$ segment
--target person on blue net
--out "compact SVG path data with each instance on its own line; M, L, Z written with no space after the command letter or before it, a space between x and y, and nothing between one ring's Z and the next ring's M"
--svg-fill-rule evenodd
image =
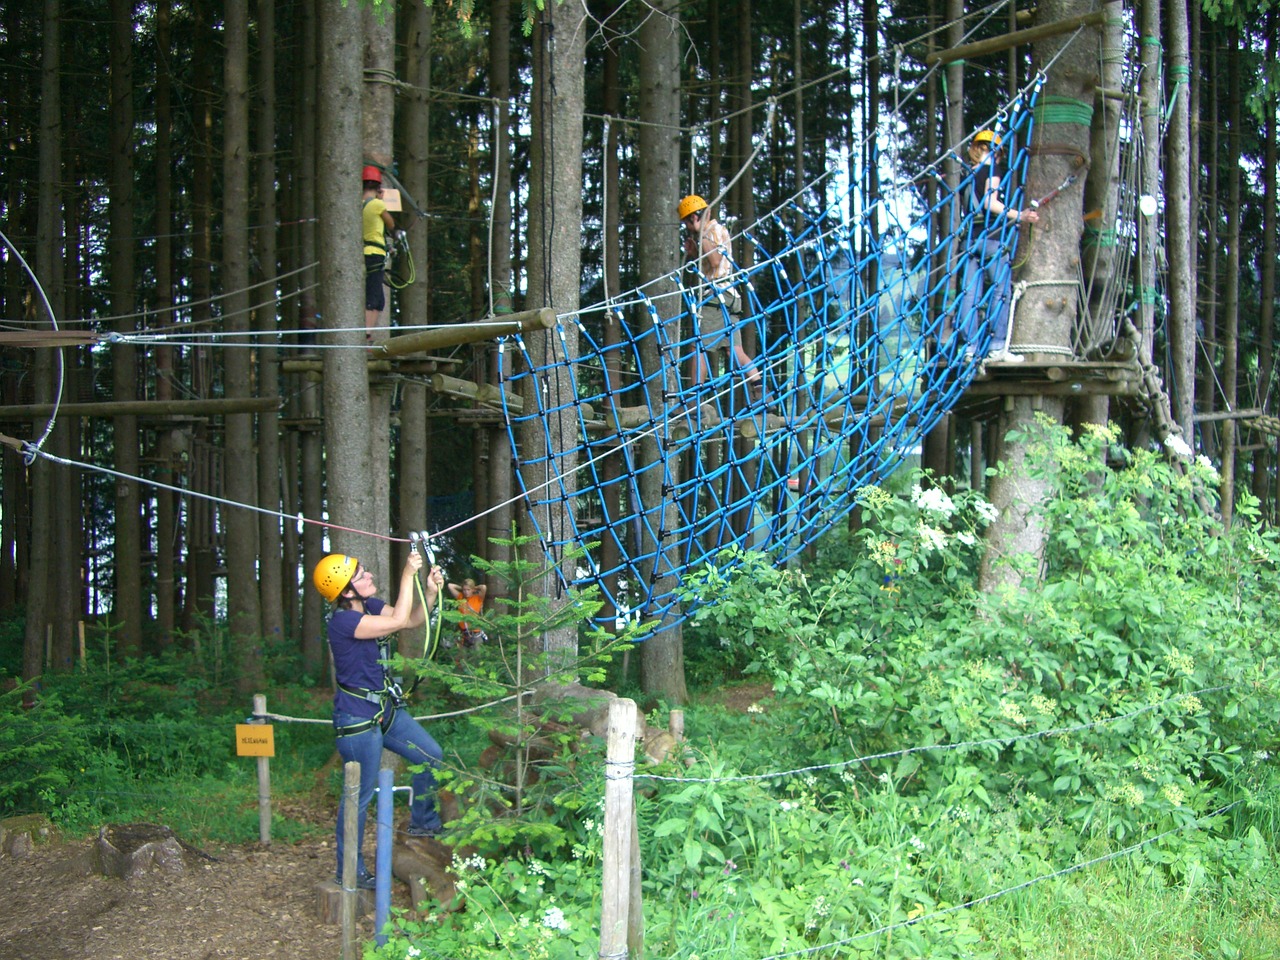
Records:
M335 605L328 624L328 638L333 658L336 687L332 714L338 751L344 761L361 764L356 837L363 838L368 806L377 784L381 755L384 748L404 757L410 765L423 765L412 777L413 798L407 835L432 838L443 831L436 805L434 769L444 757L438 742L403 708L404 695L384 664L389 658L388 637L398 631L424 625L427 609L434 603L445 578L439 567L431 567L423 591L426 608L415 602L415 581L424 560L417 551L410 552L402 572L396 602L392 605L377 597L374 576L357 558L334 553L323 558L313 571L313 583L325 600ZM340 802L336 830L337 878L341 883L344 851L344 809ZM357 864L357 885L362 889L374 889L374 876L367 868L361 848Z
M1036 210L1022 211L1006 205L1001 191L1009 176L1003 165L1000 137L990 130L980 130L974 135L967 152L973 177L971 187L965 198L974 212L974 229L983 231L982 237L967 251L962 276L958 321L961 338L966 344L966 357L973 357L978 349L984 309L991 331L989 360L1010 363L1022 362L1024 357L1008 350L1012 289L1012 267L1010 247L1003 239L1002 219L1017 224L1038 222Z

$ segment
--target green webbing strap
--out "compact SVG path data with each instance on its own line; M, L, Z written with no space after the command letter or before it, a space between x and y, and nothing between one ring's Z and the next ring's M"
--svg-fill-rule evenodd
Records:
M1115 247L1117 243L1117 234L1114 228L1104 230L1086 224L1082 241L1085 246L1102 247Z
M1091 123L1093 112L1093 105L1085 101L1069 97L1046 95L1040 98L1033 110L1033 117L1036 124L1044 123L1053 124L1078 124L1088 127Z
M442 625L443 593L437 590L437 611L434 617L427 615L424 627L424 647L423 660L429 660L433 658L439 646ZM420 579L415 576L415 584L418 596L425 612L427 608L425 596ZM435 623L435 635L433 640L431 635L432 619Z

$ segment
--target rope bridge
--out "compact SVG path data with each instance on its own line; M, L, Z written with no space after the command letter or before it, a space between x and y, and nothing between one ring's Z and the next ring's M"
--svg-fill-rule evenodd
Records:
M990 318L1016 253L1017 226L973 204L971 169L957 187L929 206L918 181L891 185L870 198L855 184L835 203L815 215L795 201L770 213L740 234L754 253L730 280L741 294L742 316L729 314L730 296L702 277L670 277L675 293L632 291L625 312L615 300L560 319L536 350L519 336L503 346L503 395L510 442L532 515L556 518L536 530L554 563L567 545L594 545L578 570L559 569L566 583L598 583L619 613L637 612L667 628L688 614L681 595L706 567L727 570L743 550L762 551L779 563L795 556L850 513L860 487L881 482L918 449L926 433L955 405L992 345ZM1020 208L1037 82L1010 104L999 131L1010 169L1001 193L1009 207ZM697 328L708 307L760 351L748 367L735 358L726 337L710 350ZM520 438L529 427L544 434L530 449L548 451L522 458ZM566 356L565 324L577 325L578 356ZM974 290L975 268L991 266L998 279ZM600 334L606 312L621 332L604 343ZM551 421L577 425L554 442ZM767 249L763 235L785 238L778 249ZM706 362L711 375L681 376ZM716 369L715 356L728 352L727 369ZM524 395L519 411L505 398ZM843 214L846 208L861 212L855 223Z

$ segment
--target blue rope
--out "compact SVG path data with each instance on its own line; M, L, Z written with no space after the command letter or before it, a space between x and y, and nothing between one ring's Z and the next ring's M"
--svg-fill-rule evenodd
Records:
M794 205L771 213L744 234L752 265L735 273L744 315L731 316L708 279L696 276L658 301L639 291L612 300L634 303L631 313L619 313L620 343L606 348L592 335L588 308L547 336L550 360L532 356L520 337L508 342L523 360L503 382L504 391L534 397L519 413L503 409L513 452L526 423L539 430L546 454L522 455L520 477L549 476L546 486L523 489L535 517L542 506L569 521L566 530L537 530L553 561L569 543L609 542L621 559L607 570L595 549L586 570L561 570L564 581L618 582L609 599L620 611L637 611L670 627L691 611L679 593L708 567L726 572L743 550L759 550L784 563L849 515L859 488L888 478L959 399L979 369L964 348L984 356L992 338L986 319L960 316L960 282L971 263L1006 268L1016 258L1017 227L1005 217L974 209L971 171L954 192L941 194L930 207L916 185L890 186L891 198L848 197L865 222L842 222L843 202L817 212ZM763 397L749 394L746 371L732 355L721 373L698 339L697 322L704 308L720 309L726 328L714 353L750 331L761 348L752 363L762 379ZM1002 140L1010 158L1006 203L1021 207L1036 87L1012 106ZM577 428L576 446L553 450L548 418L570 415ZM552 398L541 388L553 364L567 380L566 396ZM684 382L682 370L704 359L714 367L697 383ZM929 224L948 212L955 229L930 241ZM567 356L564 325L578 324L579 357ZM974 312L991 307L995 286L975 298ZM966 343L957 331L967 325L977 333ZM645 353L657 353L657 368L646 367ZM883 233L870 231L870 217L878 217ZM999 255L987 251L991 239L1000 240ZM655 485L661 496L647 501L645 491ZM780 248L771 250L765 236L779 238ZM873 265L877 284L867 289Z

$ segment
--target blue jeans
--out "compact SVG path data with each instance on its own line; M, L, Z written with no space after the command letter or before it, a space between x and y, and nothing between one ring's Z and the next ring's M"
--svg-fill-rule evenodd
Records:
M386 749L403 757L412 765L426 764L423 770L412 777L413 798L410 823L411 828L436 829L442 825L435 804L435 781L432 770L442 759L442 749L406 709L398 709L385 733L376 725L360 734L336 737L338 751L345 762L358 762L360 766L359 807L356 836L363 838L368 807L377 785L382 749ZM344 850L344 804L340 801L336 834L337 876L341 876ZM333 715L334 726L346 726L362 722L365 718L334 710ZM359 874L367 872L361 848L358 863Z
M960 305L957 320L962 340L976 349L982 340L982 326L978 313L979 308L985 308L986 318L990 331L990 344L997 350L1006 348L1012 289L1010 255L998 239L991 238L974 246L965 262L962 276Z

